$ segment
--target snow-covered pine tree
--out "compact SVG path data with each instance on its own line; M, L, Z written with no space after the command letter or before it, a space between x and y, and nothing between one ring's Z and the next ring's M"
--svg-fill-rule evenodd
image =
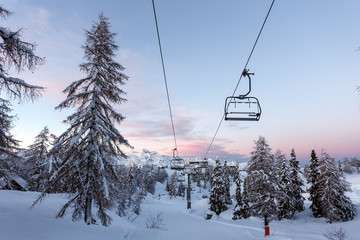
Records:
M248 161L247 170L248 175L247 178L247 192L248 196L249 204L251 208L251 215L258 216L264 218L266 224L275 215L276 211L276 205L275 200L279 193L279 188L275 173L274 162L273 154L271 153L271 149L266 141L265 137L260 136L258 140L255 143L254 151L251 154L250 160Z
M308 191L310 196L309 195L309 200L313 203L309 206L312 211L314 217L318 218L322 216L322 214L320 204L320 196L318 179L320 174L319 169L319 161L316 154L314 147L311 152L310 161L310 167L309 165L310 170L309 175L307 179L307 183L311 185Z
M176 197L177 189L177 174L175 170L174 172L171 176L171 177L169 185L169 195L172 199L173 196L174 198Z
M51 145L50 140L50 135L48 127L44 127L41 131L35 138L34 143L29 146L27 152L26 151L25 163L27 167L28 171L27 175L29 180L29 190L36 191L40 191L44 190L46 183L50 176L50 165L49 160L48 151Z
M119 190L117 194L116 198L118 202L116 214L120 216L126 216L127 202L127 198L128 192L126 186L127 188L127 180L129 168L122 164L116 167L116 169L118 177L118 188Z
M213 171L214 167L210 165L207 165L205 169L204 179L204 183L203 188L206 189L207 189L207 185L210 181L211 183L211 178Z
M354 170L352 166L351 162L349 158L345 157L342 162L342 167L344 172L348 174L350 174L354 173Z
M181 181L178 186L177 192L177 196L184 197L185 197L185 191L186 189L183 183Z
M350 162L351 164L355 169L357 173L360 173L360 160L355 157L351 157Z
M284 159L286 160L286 155L281 152L282 151L278 149L275 153L274 158L274 163L275 169L277 173L278 176L279 174L279 172L282 166Z
M17 155L12 151L18 151L19 141L15 140L11 134L10 135L10 130L12 127L14 116L11 116L10 114L12 110L9 106L10 106L10 102L6 100L0 98L0 179L7 184L11 189L11 180L13 176L20 174L20 170L22 163Z
M3 154L7 154L14 155L13 151L18 151L19 141L14 139L10 132L15 117L10 115L10 114L12 110L10 107L10 102L6 100L0 98L0 153Z
M289 169L287 165L287 160L283 158L283 161L279 171L279 175L278 177L280 186L283 194L279 197L278 202L278 218L279 220L286 219L293 219L296 210L295 210L291 186L290 174Z
M145 188L144 190L149 193L154 194L155 192L155 186L156 182L155 177L156 179L157 172L156 172L150 168L146 166L143 166L141 170L141 175L143 176L141 180L141 183L142 181Z
M303 176L307 179L308 178L310 173L310 169L309 164L305 163L307 164L304 164L303 172Z
M241 169L240 171L238 163L235 167L235 172L237 173L234 177L234 181L236 185L235 195L235 199L237 203L238 203L242 202L241 185L242 185L241 182L242 184L241 175Z
M214 212L218 215L222 212L228 209L224 201L224 197L225 185L224 187L222 168L219 160L217 158L216 162L216 166L213 171L213 173L211 177L211 184L212 188L211 189L209 202L210 204L210 211Z
M338 161L338 170L341 177L344 177L343 167L342 166L341 161Z
M57 170L61 162L61 154L57 153L59 154L54 155L50 154L50 151L48 155L49 157L49 171L51 176L53 172ZM57 138L55 134L50 134L50 148L51 150L54 146Z
M32 100L41 95L42 87L31 85L21 79L9 75L14 72L19 73L25 70L34 71L38 65L44 64L44 59L35 55L36 44L23 41L20 39L21 30L13 31L6 27L0 25L0 96L8 95L10 99L16 100L20 102L28 99ZM6 181L9 181L11 176L20 174L19 170L20 158L13 152L19 150L19 141L15 140L10 133L14 117L9 115L11 110L9 101L1 97L0 100L0 155L0 177ZM4 19L10 16L13 13L1 6L0 7L0 18Z
M233 214L233 218L231 219L235 220L243 218L243 214L244 206L242 197L241 188L242 183L239 168L237 164L236 166L236 170L234 170L238 173L235 176L235 182L236 186L235 195L236 203Z
M291 151L289 163L289 168L290 176L289 174L290 180L290 186L291 188L294 206L296 212L300 212L305 210L304 205L304 198L301 194L305 191L301 188L305 185L304 184L300 176L301 174L299 162L296 158L296 154L294 148L292 148Z
M232 202L230 194L230 188L229 167L226 160L224 160L224 163L222 169L222 175L224 186L224 200L225 204L230 205L232 204Z
M141 207L141 203L146 194L144 191L145 189L145 182L142 180L144 179L143 175L144 173L140 167L139 165L133 164L130 169L129 172L129 176L127 180L127 186L124 188L127 193L128 200L127 205L127 211L125 211L128 219L132 221L134 214L139 215L140 213Z
M322 216L326 218L327 222L331 223L335 221L347 221L353 219L355 215L355 208L351 201L349 197L345 195L345 192L351 191L350 185L345 179L341 177L334 160L323 150L319 164L319 171L320 173L318 181L319 187L319 198Z
M156 181L161 182L159 183L164 183L168 177L168 175L165 169L163 168L161 168L159 167L156 174Z
M50 145L50 149L47 155L48 156L49 172L49 176L50 178L53 174L59 167L61 163L62 154L61 152L55 153L50 151L55 145L56 140L57 138L55 134L50 134L49 139ZM67 187L64 181L65 180L60 180L55 184L51 186L51 190L49 190L49 192L54 193L62 193L67 192L66 187Z
M137 166L134 164L132 164L129 168L128 174L127 174L125 183L126 201L126 207L129 208L133 205L134 201L133 197L135 194L137 190L137 173L136 175Z
M57 152L62 152L63 158L61 165L51 178L51 185L65 178L71 197L56 216L62 217L70 205L74 207L73 220L83 218L87 225L97 222L91 209L98 208L97 215L103 225L109 225L111 220L106 211L113 205L116 198L118 178L114 166L115 157L120 156L126 157L125 153L121 150L120 146L131 147L128 142L116 128L114 124L119 124L125 119L122 115L114 110L112 105L124 103L126 99L121 97L126 93L119 88L129 78L122 72L125 68L114 60L115 52L118 48L114 40L116 34L109 31L110 25L108 19L101 13L99 17L99 22L93 24L91 30L85 32L87 41L83 47L87 62L81 64L80 68L87 76L70 84L63 92L68 93L66 100L59 104L55 109L61 109L73 107L77 107L76 112L63 121L71 126L59 136L52 151ZM43 198L49 189L45 189L34 205Z
M249 218L251 215L251 211L249 203L248 193L246 192L248 192L247 188L248 190L247 178L245 178L243 184L243 188L242 201L243 203L242 214L241 214L244 219Z

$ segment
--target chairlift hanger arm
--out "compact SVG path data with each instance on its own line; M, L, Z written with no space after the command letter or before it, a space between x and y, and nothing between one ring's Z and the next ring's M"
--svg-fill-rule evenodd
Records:
M244 95L239 95L239 97L246 97L251 91L251 79L250 75L254 75L254 73L249 73L249 69L244 69L242 73L243 78L244 77L248 77L249 83L249 87L248 92Z

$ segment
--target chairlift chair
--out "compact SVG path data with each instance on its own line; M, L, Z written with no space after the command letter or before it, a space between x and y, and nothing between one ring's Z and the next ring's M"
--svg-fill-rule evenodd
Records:
M206 159L202 160L199 159L195 160L189 160L189 163L190 167L195 168L206 168L208 165L208 161Z
M225 105L225 120L249 121L259 121L261 114L261 107L259 101L256 97L236 96L231 96L226 98Z
M251 80L250 75L254 75L254 73L249 73L249 70L245 69L242 74L244 77L248 77L249 83L249 88L247 93L243 95L235 96L230 96L225 99L224 118L225 120L246 121L259 121L261 114L261 107L258 99L255 97L246 96L251 92Z
M185 169L185 162L182 158L178 157L177 150L175 147L173 150L173 158L170 163L170 169L175 170L180 170L178 171Z
M179 175L177 178L177 182L185 182L185 176L183 175Z

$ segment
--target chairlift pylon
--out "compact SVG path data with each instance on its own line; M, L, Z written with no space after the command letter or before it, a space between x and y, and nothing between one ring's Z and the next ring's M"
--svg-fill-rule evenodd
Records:
M256 97L251 97L247 95L251 92L251 79L250 75L254 75L254 73L249 73L249 69L244 69L242 76L248 77L249 82L249 86L247 94L236 96L230 96L226 98L225 103L225 110L224 117L225 120L246 121L259 121L261 114L261 107L259 101Z
M181 158L178 156L177 148L174 148L173 151L173 158L170 163L170 169L175 170L184 170L185 168L185 161Z

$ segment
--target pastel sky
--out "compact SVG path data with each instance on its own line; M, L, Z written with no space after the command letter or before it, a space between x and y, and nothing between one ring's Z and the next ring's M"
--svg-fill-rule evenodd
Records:
M223 122L208 156L240 160L246 159L252 150L255 141L260 135L265 137L274 151L279 149L288 156L293 146L299 159L306 162L313 146L319 155L324 148L330 155L338 159L348 156L360 156L360 96L356 89L360 82L360 27L360 0L341 1L329 0L277 0L248 67L254 74L251 95L259 98L263 111L260 122ZM130 78L124 89L127 93L127 103L114 107L127 118L118 128L134 147L136 153L145 148L169 155L174 146L153 16L151 0L126 1L122 0L64 0L60 1L38 0L3 0L2 6L15 13L7 20L2 19L2 26L7 26L14 30L22 28L23 40L38 43L37 54L46 58L46 63L33 73L25 71L18 76L31 83L47 87L42 97L34 102L22 103L13 102L14 112L18 117L13 132L25 147L31 144L38 133L46 126L57 136L68 127L61 122L74 110L58 111L54 109L66 97L61 91L73 81L85 77L78 67L83 61L84 30L89 29L101 11L110 19L112 31L118 33L116 41L120 48L116 60L126 68L125 72ZM180 156L204 156L223 113L225 98L232 94L270 4L271 0L228 0L224 1L206 0L186 0L176 1L156 0L157 11L179 151ZM241 94L246 87L243 81L236 94Z

